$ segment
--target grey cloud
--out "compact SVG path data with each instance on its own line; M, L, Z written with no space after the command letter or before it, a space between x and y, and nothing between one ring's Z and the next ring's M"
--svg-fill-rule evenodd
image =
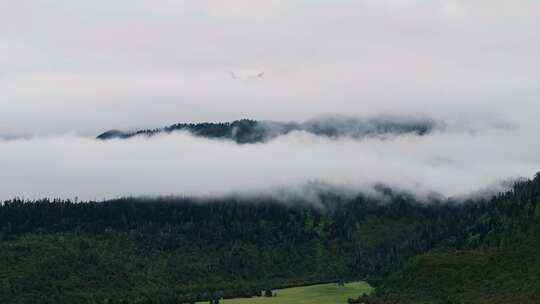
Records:
M0 2L0 197L35 196L100 198L130 195L196 194L257 191L280 186L301 187L308 181L319 181L334 185L348 185L354 189L379 183L394 185L420 193L439 192L447 197L472 192L499 178L532 175L540 168L540 148L537 143L540 79L540 35L537 24L540 17L540 4L537 0L505 1L340 0L336 1L278 0L122 1L91 1L20 0ZM244 146L193 138L186 134L102 143L89 138L107 129L137 129L169 125L179 122L230 121L243 117L267 121L304 121L324 113L361 117L426 117L446 124L425 136L402 136L385 140L371 138L364 140L318 138L304 132L294 132L261 145ZM234 80L225 71L264 70L264 79ZM349 132L349 125L338 127Z
M311 181L348 188L352 191L367 190L379 183L414 193L421 197L436 192L446 197L464 195L475 191L503 177L532 176L540 167L540 147L533 140L536 129L518 128L514 129L490 129L475 133L449 132L436 132L423 136L401 136L388 139L370 138L360 141L353 139L333 139L295 132L263 144L239 145L234 143L196 138L184 133L176 133L168 136L138 137L126 140L101 141L78 136L44 137L22 140L9 140L0 142L0 179L2 183L0 198L6 199L17 196L32 197L79 197L83 199L99 199L130 195L221 195L233 193L261 192L282 188L298 189ZM448 160L434 164L432 159Z

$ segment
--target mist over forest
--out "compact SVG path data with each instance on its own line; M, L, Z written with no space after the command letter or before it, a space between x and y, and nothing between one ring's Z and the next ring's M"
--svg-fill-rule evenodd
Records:
M301 303L312 304L540 304L540 118L540 30L540 2L536 0L505 1L491 0L344 0L324 1L302 0L126 0L108 1L0 0L0 303L177 304Z
M58 4L38 1L30 11L25 3L11 4L3 10L1 39L0 108L0 159L0 199L48 197L102 199L133 195L221 195L233 192L262 192L284 187L299 188L316 181L360 191L379 183L424 195L435 192L446 197L497 190L508 180L532 176L540 166L540 145L534 139L540 124L534 114L538 111L539 64L540 38L535 40L538 2L524 1L519 5L483 1L442 3L422 1L338 1L331 6L300 1L266 1L256 6L243 0L235 0L226 5L213 1L155 3L141 0L132 6L99 1L94 7L78 2ZM221 134L198 134L194 127L204 123L220 125ZM95 141L96 138L128 137L124 140ZM130 136L138 132L153 136Z
M539 154L530 153L536 148L528 139L535 131L505 120L457 122L402 117L384 118L356 118L337 116L328 116L301 123L284 123L241 120L230 123L178 124L159 129L152 129L103 138L103 133L96 138L73 134L3 140L0 154L4 160L0 173L5 182L0 194L3 199L18 197L33 199L45 197L52 198L106 199L127 196L184 195L190 196L266 193L288 188L288 192L300 194L308 185L316 183L325 184L355 192L369 192L374 185L381 184L425 197L436 193L443 197L467 196L483 192L491 194L508 188L508 181L535 173L540 164ZM526 144L530 149L501 149L501 147L523 147Z

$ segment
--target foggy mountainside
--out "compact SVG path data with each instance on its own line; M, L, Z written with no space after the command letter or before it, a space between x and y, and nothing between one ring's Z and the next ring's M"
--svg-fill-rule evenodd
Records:
M181 123L162 128L130 131L109 130L95 137L102 140L115 139L123 139L141 135L150 136L160 134L165 134L177 131L186 131L195 136L213 139L222 139L231 140L240 144L265 142L271 139L296 131L302 131L316 135L334 138L347 137L359 139L366 137L380 137L404 134L426 135L438 126L434 121L423 119L406 119L398 117L384 117L364 119L338 116L326 116L301 123L287 122L260 121L245 119L231 122L217 123Z
M346 0L324 1L294 0L152 0L114 1L0 0L0 304L540 304L540 29L540 1L443 0Z
M394 191L385 187L378 187L377 195L358 195L350 197L331 192L319 192L320 207L315 207L306 201L291 202L289 206L271 199L249 200L234 197L206 199L164 197L158 199L126 198L101 202L75 202L63 200L5 201L0 208L1 237L0 266L4 270L0 280L0 302L31 303L33 298L52 303L189 303L199 300L253 296L267 289L325 282L367 280L374 286L383 286L369 299L374 303L396 303L396 299L402 299L404 303L472 303L484 292L489 292L491 303L511 298L514 286L526 285L520 303L537 303L540 287L537 283L540 260L532 257L528 261L527 270L503 284L508 289L493 285L508 277L488 274L478 281L470 281L469 275L478 276L476 265L468 266L468 255L482 254L494 257L485 264L496 273L504 272L501 267L521 257L520 248L532 253L540 252L533 241L528 246L526 241L540 237L540 173L534 179L517 182L512 190L487 200L476 200L459 203L449 200L419 201L409 194ZM396 283L395 274L385 281L387 275L400 270L408 258L434 250L411 267L422 267L422 259L429 259L434 263L460 263L458 287L435 286L438 281L429 279L430 289L417 282L423 279L422 269L398 275L401 283L412 279L412 284ZM443 254L452 254L452 260L445 259ZM446 302L457 297L463 302ZM438 267L440 272L456 270ZM454 255L457 249L463 254Z

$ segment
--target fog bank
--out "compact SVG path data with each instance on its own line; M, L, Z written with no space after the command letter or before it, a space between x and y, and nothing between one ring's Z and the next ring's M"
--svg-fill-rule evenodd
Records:
M369 189L373 184L382 183L426 196L434 190L444 196L489 193L508 178L531 176L540 169L540 144L538 140L540 101L540 1L464 0L345 0L325 1L301 0L161 0L79 1L38 0L0 1L0 198L77 197L84 199L100 199L128 195L217 195L234 192L278 192L284 187L306 196L305 184L321 183L342 189ZM185 133L102 142L92 138L109 129L132 130L161 127L181 122L230 121L244 118L260 121L295 121L301 125L297 130L261 143L240 146L231 141L197 139ZM331 132L349 135L333 139L308 133L317 129L308 119L326 113L359 117L426 117L438 123L422 136L412 133L365 137L363 126L327 119Z
M366 190L378 182L425 196L433 191L445 196L458 196L476 192L511 177L531 176L540 169L540 143L535 140L536 129L531 126L521 125L514 128L493 128L475 132L457 132L437 131L423 136L405 135L382 139L372 138L357 140L350 138L335 139L320 137L304 132L293 132L265 143L248 145L239 145L231 142L196 138L186 133L105 141L73 135L5 140L0 141L0 181L0 199L53 197L89 199L101 199L133 195L215 195L271 191L282 188L301 189L308 183L319 182L357 191Z

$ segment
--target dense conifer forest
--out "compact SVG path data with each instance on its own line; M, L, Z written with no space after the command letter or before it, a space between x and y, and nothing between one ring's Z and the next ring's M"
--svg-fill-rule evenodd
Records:
M538 243L530 241L540 236L540 174L532 180L517 182L512 190L489 199L462 202L443 200L420 201L411 195L380 187L376 196L359 194L352 198L335 193L319 193L319 204L313 205L308 201L298 201L288 204L270 199L252 199L231 197L201 200L192 198L165 197L153 199L125 198L101 202L77 202L66 200L46 200L28 201L17 199L6 201L0 206L0 303L185 303L222 298L254 296L276 288L326 282L367 280L378 289L371 301L394 303L398 300L421 299L432 304L450 294L467 292L430 288L428 292L420 282L413 296L401 298L401 294L410 294L409 285L398 284L411 273L424 271L418 265L440 260L457 263L462 255L483 261L479 254L503 263L512 255L505 251L518 244L531 252L538 252ZM480 271L474 265L463 271L463 276ZM538 272L524 273L523 280L531 279ZM423 298L422 292L435 293L439 296ZM529 285L528 294L539 289L537 285ZM478 253L498 247L496 252ZM522 280L512 280L517 285Z
M512 191L500 195L490 201L484 211L470 215L475 219L472 225L465 227L467 246L440 246L426 253L414 257L407 262L403 268L390 274L378 285L374 296L360 298L350 303L392 303L415 304L419 303L448 304L483 303L487 304L508 303L532 304L540 303L540 174L536 174L535 180L516 183ZM478 203L468 203L474 205Z

